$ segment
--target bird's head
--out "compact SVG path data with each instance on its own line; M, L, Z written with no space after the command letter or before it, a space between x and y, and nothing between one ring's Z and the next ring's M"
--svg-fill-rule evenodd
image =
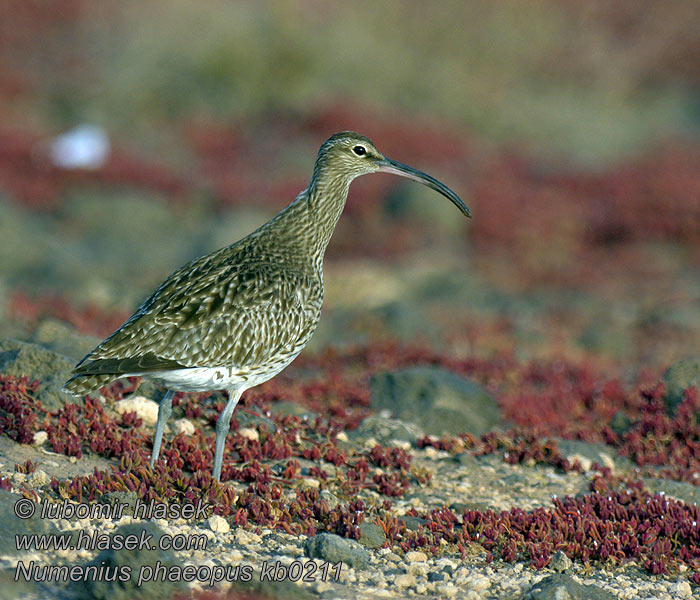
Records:
M421 183L447 197L452 203L456 205L465 216L471 217L471 212L461 199L448 187L428 174L389 158L381 153L370 139L360 134L349 131L333 134L321 147L316 162L316 171L322 169L328 177L345 179L349 181L361 175L380 172L389 173L408 178Z

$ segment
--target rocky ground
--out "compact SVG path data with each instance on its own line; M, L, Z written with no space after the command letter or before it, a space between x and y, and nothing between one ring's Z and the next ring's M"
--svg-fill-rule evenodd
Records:
M71 421L58 388L73 361L41 345L5 340L0 344L0 369L3 377L0 448L2 547L2 598L356 598L583 598L676 599L700 597L692 576L698 572L690 555L679 553L677 543L697 552L698 526L668 535L674 546L632 556L628 541L619 560L583 559L572 538L543 547L528 542L535 539L548 543L533 524L511 557L508 553L508 531L494 537L487 532L507 514L514 529L517 516L553 513L556 499L603 500L642 475L641 467L610 445L556 438L522 440L505 432L510 426L487 386L437 365L412 366L379 372L368 382L369 404L328 430L324 410L285 401L272 389L270 403L240 407L229 442L228 459L243 470L225 470L221 488L204 473L188 475L194 450L206 466L212 455L201 456L216 408L204 400L205 413L192 412L197 403L181 403L170 426L167 445L178 448L164 457L181 463L171 490L166 491L153 472L137 463L146 460L156 407L149 397L158 393L145 386L132 393L128 387L104 392L95 405L78 402L84 418ZM642 503L658 502L697 517L698 486L657 475L643 480ZM97 541L92 548L18 549L16 535L65 537L74 547L79 536ZM199 502L199 515L133 515L137 503L176 507ZM682 389L698 381L697 362L681 365L667 376L667 389ZM164 539L179 549L118 549L114 540L130 535L156 543ZM66 506L84 507L124 505L121 515L72 515ZM286 429L296 462L291 473L284 453L269 449L282 440ZM96 441L100 436L121 440L122 449L137 445L128 459ZM75 333L61 337L78 356L92 341ZM295 375L311 381L318 366L310 358ZM78 568L68 580L42 568L59 566ZM620 535L618 513L598 543ZM477 436L501 430L499 442L484 448ZM657 576L649 565L657 553L668 562ZM133 579L116 583L108 580L127 566ZM39 381L39 386L11 385L20 374ZM632 510L636 501L628 497L615 510ZM271 499L270 508L255 504L254 494ZM594 525L584 525L579 542L593 535ZM640 532L654 520L648 515L636 522ZM33 505L37 513L29 519L16 516ZM560 518L584 506L574 504L558 513ZM52 410L31 423L30 411ZM363 462L368 477L354 486ZM184 439L193 437L197 449L185 447ZM58 513L40 515L52 503ZM208 584L218 580L219 597ZM291 519L283 519L280 512L288 509ZM245 472L246 465L262 473Z

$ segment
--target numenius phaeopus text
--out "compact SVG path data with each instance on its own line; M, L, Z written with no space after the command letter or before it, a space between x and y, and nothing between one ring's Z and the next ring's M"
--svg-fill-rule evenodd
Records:
M118 377L141 376L161 384L168 390L160 402L151 462L152 467L158 458L165 426L171 412L173 392L228 390L228 402L217 420L213 476L220 481L225 442L232 414L243 392L271 378L288 366L307 344L319 322L324 291L322 264L325 251L344 206L351 181L361 175L379 172L392 173L418 181L444 195L469 218L471 212L455 193L431 176L383 156L368 138L350 131L332 135L319 150L309 186L279 214L247 236L229 246L192 261L170 275L118 330L107 338L77 364L64 389L76 395L88 394Z

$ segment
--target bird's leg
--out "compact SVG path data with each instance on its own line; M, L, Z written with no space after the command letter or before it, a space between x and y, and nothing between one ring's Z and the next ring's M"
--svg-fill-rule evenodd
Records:
M162 439L166 423L172 411L172 402L174 394L173 390L167 390L165 394L160 401L155 435L153 445L152 457L150 463L151 468L153 468L158 458L162 441Z
M213 470L212 474L215 479L220 482L226 436L228 434L231 417L242 394L243 390L235 388L228 391L229 395L229 399L225 407L219 416L216 425L216 434L215 453Z

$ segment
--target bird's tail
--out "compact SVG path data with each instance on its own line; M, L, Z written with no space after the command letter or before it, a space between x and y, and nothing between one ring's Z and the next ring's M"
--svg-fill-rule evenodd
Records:
M62 391L78 396L83 396L92 392L102 387L115 378L115 376L107 374L108 375L76 375L69 379L63 386Z

